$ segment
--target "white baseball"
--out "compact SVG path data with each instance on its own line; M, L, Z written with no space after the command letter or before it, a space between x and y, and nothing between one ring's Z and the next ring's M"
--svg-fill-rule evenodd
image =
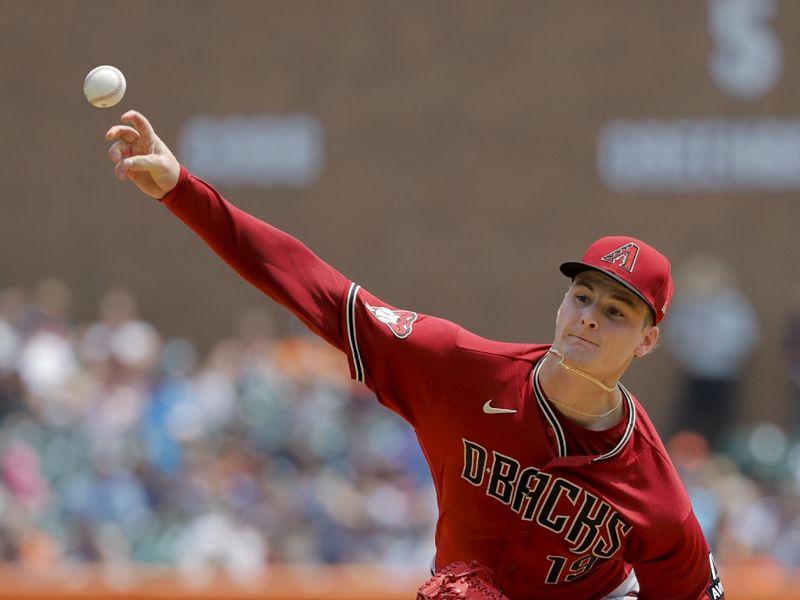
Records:
M120 102L123 97L126 90L126 81L122 72L115 67L108 65L101 65L91 70L87 75L84 82L84 93L88 101L95 107L104 108L113 106Z

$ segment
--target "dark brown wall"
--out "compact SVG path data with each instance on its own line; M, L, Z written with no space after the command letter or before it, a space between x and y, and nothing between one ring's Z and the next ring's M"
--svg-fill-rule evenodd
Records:
M787 397L779 347L782 321L797 274L797 193L667 194L617 194L602 184L596 170L596 142L601 125L613 118L794 116L800 103L796 78L800 39L800 4L782 1L776 23L783 49L783 74L777 89L755 100L739 101L718 90L708 73L707 3L697 0L663 2L550 0L495 2L405 2L17 1L0 1L0 133L4 142L0 172L4 183L0 232L0 286L32 284L44 275L58 275L74 288L78 318L91 319L101 291L116 283L135 291L147 317L167 334L183 334L204 344L228 332L240 307L267 301L242 282L164 209L113 178L102 134L126 108L145 111L170 146L184 123L195 114L310 113L319 119L325 130L325 166L319 179L308 188L222 189L237 205L295 234L344 273L396 305L448 317L490 338L549 342L555 310L566 283L555 267L561 259L577 257L592 239L608 233L629 232L653 243L679 264L697 249L717 253L735 267L762 320L765 338L747 378L746 418L785 416ZM660 420L675 392L673 363L664 349L635 368L625 379ZM80 91L84 75L96 64L113 64L125 71L130 87L121 105L104 111L89 107Z

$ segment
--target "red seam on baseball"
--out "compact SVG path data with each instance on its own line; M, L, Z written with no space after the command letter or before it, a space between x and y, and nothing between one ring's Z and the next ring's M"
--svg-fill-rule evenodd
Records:
M99 101L111 98L118 94L121 91L123 79L120 76L116 70L112 70L117 78L118 82L117 87L110 93L103 96L90 98L89 101L93 103ZM97 67L91 71L87 77L87 80L91 79L91 75L103 67Z

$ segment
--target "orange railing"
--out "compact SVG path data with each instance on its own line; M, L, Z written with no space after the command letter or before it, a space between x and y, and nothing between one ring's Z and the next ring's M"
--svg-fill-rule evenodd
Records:
M0 567L0 600L293 600L413 600L415 590L425 577L424 569L394 569L356 566L310 567L273 566L257 576L237 581L227 576L204 572L188 575L162 569L122 568L82 569L65 567L26 569L11 565ZM800 600L800 572L790 572L771 565L723 565L721 569L727 600Z

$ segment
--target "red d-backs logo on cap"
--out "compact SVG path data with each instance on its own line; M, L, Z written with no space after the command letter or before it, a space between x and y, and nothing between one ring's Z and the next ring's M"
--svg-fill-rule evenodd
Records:
M384 307L374 307L365 302L364 304L377 320L387 325L394 335L400 339L408 337L412 332L412 325L418 317L417 313L404 310L394 310Z
M602 257L601 260L609 263L616 264L620 267L630 272L633 272L639 251L639 246L632 242L630 242L613 251Z

